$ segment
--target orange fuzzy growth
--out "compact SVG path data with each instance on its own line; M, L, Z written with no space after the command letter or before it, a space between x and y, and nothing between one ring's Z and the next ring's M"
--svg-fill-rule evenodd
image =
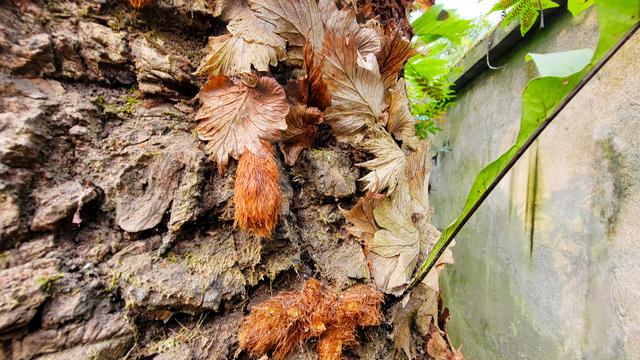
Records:
M152 0L129 0L129 4L133 7L137 9L143 8L145 6L154 1Z
M270 236L276 226L282 201L282 195L279 180L279 171L275 160L273 147L269 144L263 143L266 150L261 156L256 155L249 151L245 151L241 157L236 172L234 191L235 212L234 216L235 222L240 228L260 236Z
M357 327L379 325L382 318L380 306L383 301L383 295L377 290L370 286L360 285L351 288L338 295L336 299L331 303L328 311L331 317L328 321L327 331L323 335L318 342L317 349L320 360L341 360L342 348L356 343L355 331Z
M321 306L324 302L325 287L317 280L311 279L305 283L303 290L282 293L253 307L250 315L246 317L240 330L239 337L241 348L247 349L253 356L257 357L273 350L273 359L277 360L284 359L290 354L293 349L312 337L317 336L325 330L322 320L322 311Z
M239 334L241 348L248 350L252 356L258 357L271 351L275 360L284 359L297 347L311 338L319 337L317 349L320 360L339 360L344 347L356 343L355 331L357 327L378 325L382 319L380 308L383 298L380 292L369 286L357 286L340 293L333 291L316 280L312 279L306 282L302 291L282 293L254 307L244 321Z

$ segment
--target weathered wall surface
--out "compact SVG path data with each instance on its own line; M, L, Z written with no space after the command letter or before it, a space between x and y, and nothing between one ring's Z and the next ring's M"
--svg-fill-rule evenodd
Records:
M457 238L454 254L457 264L447 269L442 280L446 300L454 315L449 329L456 344L461 344L469 359L639 359L640 353L640 149L640 36L636 35L561 114L493 193ZM526 52L551 52L593 46L598 38L595 11L573 19L568 16L558 19L498 62L509 65L502 70L484 72L460 91L459 97L433 147L449 142L452 151L438 154L432 175L431 201L435 209L434 222L439 227L445 227L463 206L468 189L478 171L513 144L518 129L521 107L520 95L527 80L536 74L533 65L523 62Z

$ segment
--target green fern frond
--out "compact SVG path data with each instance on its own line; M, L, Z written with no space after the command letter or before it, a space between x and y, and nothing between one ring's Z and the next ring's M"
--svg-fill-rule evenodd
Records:
M516 4L519 0L501 0L492 8L491 12L497 11L506 10Z
M536 21L539 15L539 9L535 8L529 7L525 8L520 16L520 23L521 33L523 36L532 28Z
M512 9L507 14L502 22L502 26L505 27L509 26L513 21L518 20L520 21L520 31L523 36L528 32L535 23L538 18L540 11L550 8L558 7L559 5L553 1L549 0L501 0L492 10L492 11Z

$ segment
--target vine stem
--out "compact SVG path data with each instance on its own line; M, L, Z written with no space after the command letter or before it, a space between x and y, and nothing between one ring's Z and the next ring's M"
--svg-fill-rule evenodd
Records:
M535 131L527 140L515 155L481 195L478 200L453 230L448 239L441 245L439 240L433 248L437 248L437 252L435 256L430 253L409 285L403 294L408 292L421 282L426 276L455 237L499 183L548 126L588 83L624 45L637 31L640 27L640 22L637 22L613 48L592 68L571 92L563 99L552 113Z

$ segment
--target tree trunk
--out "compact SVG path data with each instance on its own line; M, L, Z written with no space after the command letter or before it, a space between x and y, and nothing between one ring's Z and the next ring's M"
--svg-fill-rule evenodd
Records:
M13 0L0 2L0 105L0 268L2 283L0 306L0 359L216 359L249 358L248 352L238 350L238 330L250 308L284 290L299 290L306 279L317 278L337 291L373 281L362 241L348 233L342 209L351 209L365 194L364 184L358 181L367 171L354 165L372 159L367 152L336 140L328 124L320 124L312 148L304 150L292 166L286 165L280 151L275 154L282 198L277 225L271 235L260 237L234 226L234 184L237 161L231 160L223 175L217 170L220 165L197 136L195 115L201 107L195 98L206 79L193 75L205 54L208 36L227 34L226 23L234 17L224 1L157 0L137 9L121 0L42 1ZM381 359L402 354L388 337L391 327L394 296L388 296L383 325L359 329L357 346L350 346L342 355L350 359ZM358 0L359 22L372 18L409 34L405 0L386 1ZM283 85L300 70L300 62L281 61L267 73ZM290 358L315 358L314 343L306 342ZM416 356L426 356L422 341Z

